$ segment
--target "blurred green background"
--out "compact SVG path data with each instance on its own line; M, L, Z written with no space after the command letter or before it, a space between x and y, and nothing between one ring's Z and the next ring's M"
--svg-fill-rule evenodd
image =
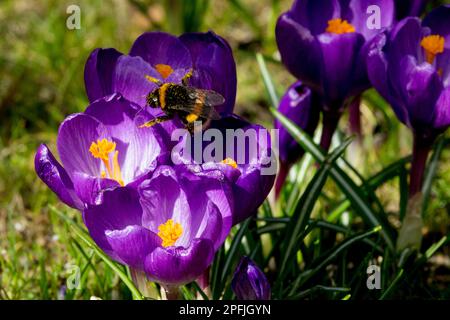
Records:
M271 127L273 119L267 109L267 99L255 57L256 51L264 54L280 95L294 80L280 63L274 36L276 18L291 5L291 0L244 0L216 1L201 0L193 1L99 0L55 1L1 0L0 5L0 289L0 299L22 299L57 298L66 280L71 265L78 265L83 255L88 255L93 265L98 260L69 237L66 226L49 210L49 204L67 210L37 177L34 171L34 153L39 143L47 143L56 155L55 140L59 124L67 115L84 110L88 103L84 89L83 72L84 64L90 52L97 47L113 47L126 54L137 36L146 31L161 30L177 34L187 31L206 31L211 29L229 41L233 49L238 71L238 89L236 113L252 121ZM411 149L411 133L399 123L390 109L374 91L368 91L361 107L364 137L362 150L349 148L346 156L367 177L398 159L409 154ZM442 154L431 194L431 199L426 217L426 233L435 241L440 235L448 233L450 188L450 151L448 147ZM89 282L87 287L71 294L76 298L89 298L92 294L108 298L118 297L120 285L116 275L100 266L93 276L102 280ZM394 225L399 226L398 211L399 207L398 181L394 180L377 191ZM77 4L81 10L81 30L66 29L67 6ZM435 266L450 266L448 247L444 253L436 256L439 260ZM431 279L448 290L449 274L445 272L441 279ZM346 115L340 123L340 136L349 135ZM328 191L331 195L337 189L330 183Z

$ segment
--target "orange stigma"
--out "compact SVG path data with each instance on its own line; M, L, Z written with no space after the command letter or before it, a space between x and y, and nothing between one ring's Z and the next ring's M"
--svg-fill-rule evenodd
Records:
M103 140L98 139L96 142L92 142L89 150L93 157L96 158L101 159L105 167L107 172L102 170L101 175L102 179L108 177L111 179L115 180L122 186L124 186L124 183L121 177L121 170L118 161L118 151L115 150L117 144L104 138ZM109 154L114 152L111 162Z
M229 157L221 161L221 163L228 165L234 168L235 169L237 169L238 165L237 165L236 161L234 161L231 157L230 159Z
M156 64L155 67L156 71L161 75L163 79L165 79L170 76L173 72L174 71L170 65L162 64Z
M162 240L162 246L165 247L173 246L181 235L182 235L183 231L182 225L178 223L174 223L173 219L168 219L166 223L161 224L158 228L158 235Z
M433 64L434 61L437 54L443 53L444 49L445 40L442 36L436 35L431 35L423 38L420 44L424 49L427 63Z
M326 32L337 34L352 33L356 31L353 25L349 23L345 20L342 20L341 18L337 18L328 21L328 25L326 29Z

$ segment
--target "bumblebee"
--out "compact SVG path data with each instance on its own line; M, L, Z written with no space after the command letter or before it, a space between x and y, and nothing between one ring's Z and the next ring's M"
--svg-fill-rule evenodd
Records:
M214 107L222 104L226 101L223 96L212 90L205 90L196 88L188 85L188 80L192 75L192 70L182 78L182 84L170 83L162 83L160 80L146 75L146 79L151 82L155 83L159 86L146 96L147 105L152 108L156 108L160 107L164 115L151 120L142 125L141 127L150 127L156 124L171 120L177 115L183 123L188 131L192 134L194 130L194 122L209 119L216 120L220 119L220 116Z

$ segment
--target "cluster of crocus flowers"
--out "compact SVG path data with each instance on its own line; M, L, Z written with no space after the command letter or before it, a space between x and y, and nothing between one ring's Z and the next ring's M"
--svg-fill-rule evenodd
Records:
M85 65L85 85L90 104L84 112L68 116L59 127L57 142L61 165L55 158L46 145L40 145L35 158L36 173L64 203L81 211L85 225L96 244L113 259L130 267L133 274L145 274L148 280L156 281L168 289L196 280L211 263L215 253L223 243L233 225L253 215L267 196L273 185L275 174L265 175L261 172L271 151L270 141L256 141L256 155L248 145L242 147L248 161L239 164L231 157L217 162L196 164L173 162L171 156L175 143L171 138L172 131L183 127L178 118L148 128L139 126L144 121L159 116L160 109L146 107L145 96L155 88L155 83L146 80L149 76L163 82L180 83L187 72L193 72L188 84L197 88L214 90L225 98L225 102L216 108L222 118L208 124L217 130L261 128L233 115L237 84L235 64L231 49L226 41L212 32L183 34L179 37L160 32L149 32L138 37L127 56L113 49L95 49Z
M426 16L423 21L415 17L408 17L401 21L389 32L384 32L373 39L367 61L369 77L373 85L378 91L391 105L398 119L413 130L414 140L413 157L410 178L409 195L410 199L417 199L420 195L424 171L429 151L436 137L446 129L450 124L450 6L446 5L435 9ZM417 218L417 227L414 233L408 225L408 220L414 217L406 216L404 223L404 227L400 233L400 239L412 234L410 243L416 247L420 245L420 230L421 223L420 214ZM418 211L411 208L408 213Z
M394 21L394 4L392 0L378 0L374 1L356 0L296 0L289 11L279 17L276 28L276 38L282 61L291 73L323 98L323 127L321 145L323 149L328 150L332 137L344 108L348 104L370 86L367 75L366 56L370 42L380 31L391 26ZM367 12L369 7L378 8L380 12L374 21L368 22L370 16Z

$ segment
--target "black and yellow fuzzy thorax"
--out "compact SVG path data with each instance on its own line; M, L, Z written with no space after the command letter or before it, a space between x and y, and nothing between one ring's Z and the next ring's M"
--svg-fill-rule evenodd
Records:
M184 86L173 83L164 83L158 90L158 101L160 106L163 110L167 108L170 109L171 106L181 105L185 105L190 103L190 99L188 90Z

